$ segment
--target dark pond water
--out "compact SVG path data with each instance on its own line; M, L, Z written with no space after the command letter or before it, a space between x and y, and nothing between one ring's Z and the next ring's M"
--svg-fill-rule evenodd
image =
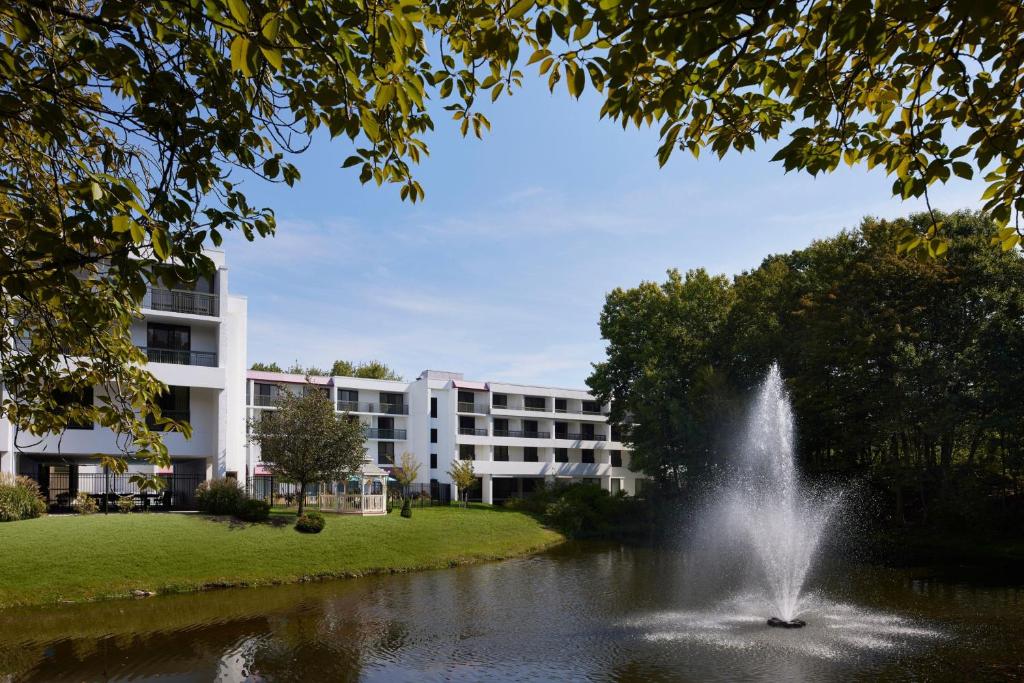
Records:
M682 558L675 553L607 546L566 546L535 557L450 570L297 586L235 590L48 609L0 612L0 680L59 681L134 680L185 681L233 680L500 681L539 680L657 681L762 680L1024 680L1024 588L875 568L829 569L830 581L818 584L802 631L768 629L755 597L699 595L683 582Z

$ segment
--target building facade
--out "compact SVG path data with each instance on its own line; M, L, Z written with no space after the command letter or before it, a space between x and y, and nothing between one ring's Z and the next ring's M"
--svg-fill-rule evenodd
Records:
M539 482L591 481L612 492L637 493L644 477L629 470L630 453L608 424L606 406L601 406L587 391L549 387L465 380L461 373L426 370L413 382L401 382L343 377L310 377L313 387L308 389L303 375L249 371L246 391L248 416L255 419L262 410L274 410L280 391L323 391L339 414L348 413L362 421L367 439L367 458L386 469L394 466L407 451L421 464L418 484L447 488L456 495L448 473L454 460L473 460L479 488L470 495L489 504L530 492ZM263 476L258 445L249 445L246 460L246 476Z
M191 440L174 431L164 436L171 460L171 468L157 473L181 479L181 497L187 497L201 480L235 475L241 477L245 469L245 395L247 301L229 293L227 268L223 252L209 251L217 272L190 287L177 289L151 287L144 298L141 317L132 325L133 342L144 350L149 360L147 368L170 389L160 398L163 415L189 421L193 428ZM115 432L93 424L70 426L65 432L41 438L17 431L5 418L0 423L0 471L26 475L38 480L51 504L60 507L78 491L128 493L127 476L112 484L98 463L98 454L124 454ZM153 466L143 461L129 461L130 473L154 472ZM92 400L99 400L100 388L96 388Z

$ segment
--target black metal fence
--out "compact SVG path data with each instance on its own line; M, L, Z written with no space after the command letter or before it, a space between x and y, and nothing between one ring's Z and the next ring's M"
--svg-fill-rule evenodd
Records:
M42 466L34 477L39 484L41 492L52 512L75 512L78 507L77 497L81 492L96 502L100 510L118 510L118 501L126 497L132 499L134 509L175 510L196 510L196 488L205 480L205 476L197 474L175 474L155 475L165 485L159 490L141 490L137 482L131 481L132 474L79 473L72 469L52 471Z

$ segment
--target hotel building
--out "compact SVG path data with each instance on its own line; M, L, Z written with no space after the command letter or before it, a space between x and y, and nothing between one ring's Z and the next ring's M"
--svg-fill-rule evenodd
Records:
M171 469L160 471L174 485L172 505L187 507L197 484L206 479L234 476L241 478L245 472L245 437L246 299L228 293L228 272L223 252L211 250L208 254L217 267L215 273L192 286L168 289L152 286L145 295L140 318L131 327L133 341L144 350L149 360L147 368L170 389L160 400L163 415L190 422L193 430L190 440L175 431L163 436L171 458ZM118 477L113 484L97 462L99 454L123 454L116 433L94 424L70 425L65 432L40 438L17 430L6 419L0 419L0 471L30 476L39 482L51 505L64 508L78 491L134 493L138 489L127 482L128 477ZM130 461L129 472L154 472L153 466L143 461ZM99 400L99 388L91 399Z
M330 398L337 412L354 415L364 424L368 459L386 469L400 462L403 452L408 452L421 464L418 483L436 493L441 486L456 494L448 473L454 460L473 460L479 486L469 496L490 504L527 493L539 483L590 481L614 493L636 494L642 476L629 470L629 452L607 422L607 410L584 390L466 380L461 373L425 370L411 383L346 377L310 377L313 386ZM261 410L273 410L281 391L310 391L301 375L248 371L246 395L249 417L256 417ZM267 474L261 466L258 446L250 445L245 459L248 476Z

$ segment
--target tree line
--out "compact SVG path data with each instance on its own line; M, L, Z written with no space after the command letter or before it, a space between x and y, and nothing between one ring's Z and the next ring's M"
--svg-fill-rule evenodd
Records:
M860 226L791 253L768 256L757 268L730 279L695 269L683 275L673 269L664 283L647 283L609 293L599 325L608 346L607 360L596 365L588 384L602 400L612 400L612 417L634 448L633 464L668 490L680 492L729 463L750 395L773 361L779 362L794 406L800 466L806 475L859 479L877 495L884 521L897 525L971 524L981 518L997 518L1008 525L1019 515L1024 481L1024 406L1019 393L1024 381L1024 260L1018 250L994 251L990 245L1000 228L983 214L963 212L939 216L925 214L894 221L865 219ZM906 231L924 229L938 218L950 237L950 249L938 260L899 252L895 247Z
M363 362L354 362L346 360L335 360L329 370L316 366L304 366L297 361L283 370L279 364L275 362L266 363L257 361L252 364L250 369L255 371L278 372L308 376L339 376L398 381L403 381L402 376L384 363L374 360Z

